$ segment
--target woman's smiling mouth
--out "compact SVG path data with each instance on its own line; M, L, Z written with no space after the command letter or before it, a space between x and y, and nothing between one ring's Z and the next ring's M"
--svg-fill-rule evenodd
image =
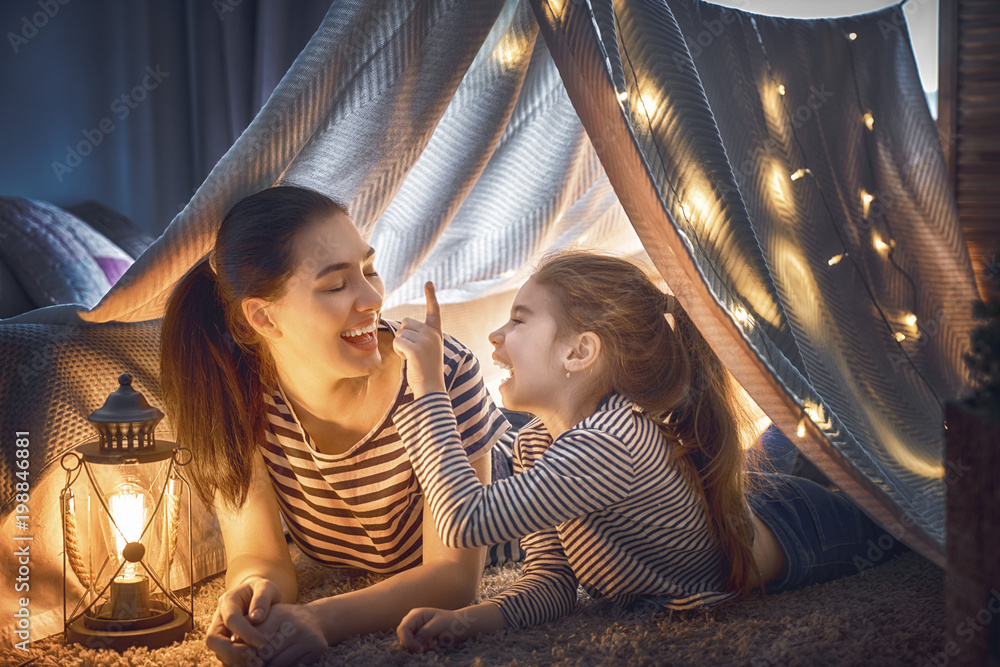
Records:
M376 340L377 320L369 324L361 327L345 331L341 334L341 338L347 342L359 346L368 346L377 341Z

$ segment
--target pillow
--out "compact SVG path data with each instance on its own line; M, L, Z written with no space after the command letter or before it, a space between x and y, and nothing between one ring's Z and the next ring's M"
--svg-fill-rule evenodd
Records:
M0 319L8 318L33 309L35 307L33 303L5 263L0 259ZM0 239L3 239L1 231Z
M36 308L72 302L92 308L133 262L133 258L74 215L49 203L16 197L0 197L0 260L5 264Z
M141 229L127 217L115 210L99 202L93 200L89 200L66 209L82 220L133 258L138 258L153 241L153 237Z

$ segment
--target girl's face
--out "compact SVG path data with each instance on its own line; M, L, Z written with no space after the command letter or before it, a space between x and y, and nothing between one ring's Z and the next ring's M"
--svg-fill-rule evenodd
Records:
M278 334L268 341L281 374L308 374L329 381L371 375L381 364L376 329L385 294L384 285L374 267L374 251L365 241L349 218L341 214L320 218L304 227L295 240L294 247L297 268L288 281L281 297L267 306L266 311Z
M566 388L566 372L562 364L566 353L566 345L559 342L559 334L552 297L546 289L529 279L518 292L512 305L510 318L505 325L490 334L489 339L495 349L492 356L495 364L509 371L511 376L501 384L499 389L505 408L529 412L540 416L553 410L553 396L559 396Z

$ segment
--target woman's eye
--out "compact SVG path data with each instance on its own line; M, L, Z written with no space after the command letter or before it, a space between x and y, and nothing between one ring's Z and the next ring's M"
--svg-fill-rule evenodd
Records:
M523 321L519 319L515 318L511 318L511 322L516 325L519 324L523 323Z
M338 286L326 289L325 291L330 292L339 292L345 289L346 285L343 285L343 284Z
M370 270L365 272L365 275L369 277L378 277L379 273L373 269Z

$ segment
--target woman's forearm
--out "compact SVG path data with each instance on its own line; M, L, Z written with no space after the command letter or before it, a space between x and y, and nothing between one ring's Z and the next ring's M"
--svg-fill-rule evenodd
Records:
M297 584L295 574L290 562L286 563L253 555L243 554L229 562L226 574L226 588L230 589L252 578L257 577L271 581L277 586L280 593L280 599L275 602L295 603L297 596Z
M481 565L474 571L450 560L437 560L400 573L367 588L311 602L307 606L318 609L328 643L332 645L354 635L393 629L410 610L417 607L434 607L446 609L457 609L469 604L475 598L481 575Z

